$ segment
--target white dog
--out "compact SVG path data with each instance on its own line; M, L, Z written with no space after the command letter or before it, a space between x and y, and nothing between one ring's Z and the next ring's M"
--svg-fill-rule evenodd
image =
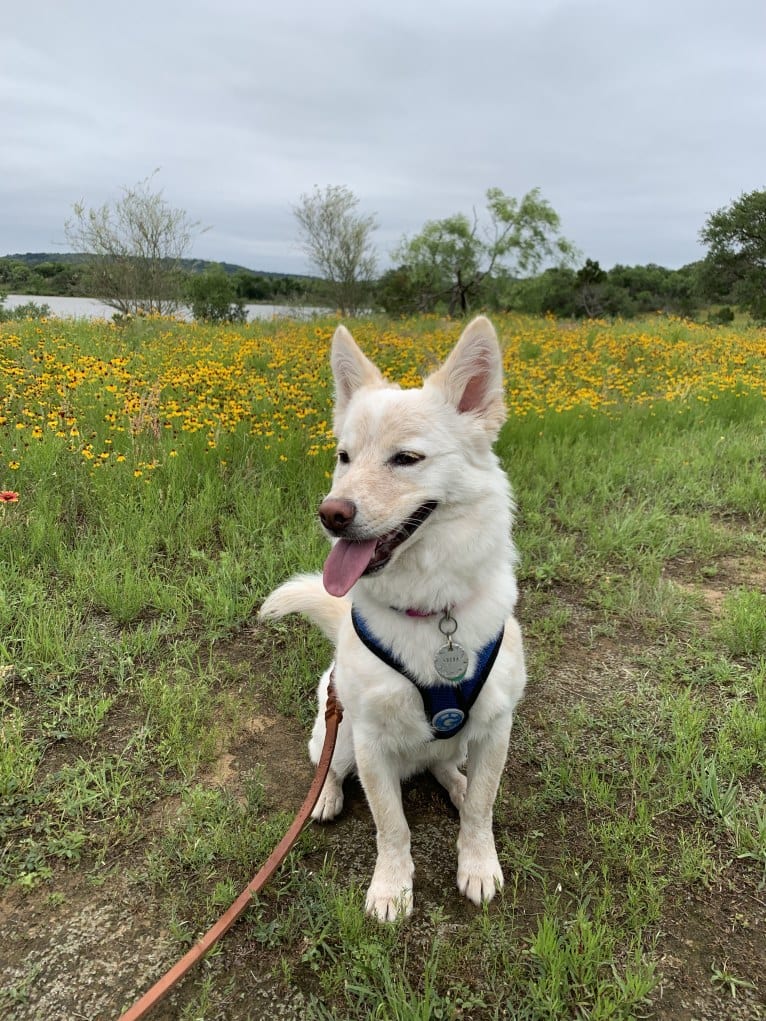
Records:
M335 541L322 575L298 576L274 591L263 604L261 616L275 618L296 610L309 616L336 644L334 683L345 713L331 767L313 818L331 820L342 810L344 777L357 770L377 827L377 861L366 899L367 911L385 921L412 910L413 865L409 829L402 809L401 780L427 768L446 789L460 814L457 883L462 893L475 903L490 900L503 882L492 830L493 807L508 748L514 708L525 687L525 672L521 634L513 615L517 594L514 570L516 556L511 537L512 499L508 482L491 447L505 418L501 354L491 322L481 316L468 325L445 364L418 389L402 390L385 380L342 325L334 335L331 358L336 390L334 428L339 444L332 489L318 510L323 527ZM316 764L323 740L329 669L318 686L320 710L308 748Z

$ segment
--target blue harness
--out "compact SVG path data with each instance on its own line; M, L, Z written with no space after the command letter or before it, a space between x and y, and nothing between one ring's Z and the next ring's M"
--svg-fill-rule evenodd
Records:
M381 644L371 631L367 623L356 609L352 607L352 622L358 636L365 646L387 665L408 679L416 687L422 698L426 717L431 726L434 739L447 739L457 734L467 723L470 711L491 671L499 651L504 633L504 626L499 634L482 648L478 654L476 670L471 677L463 679L459 684L425 685L418 681L392 652Z

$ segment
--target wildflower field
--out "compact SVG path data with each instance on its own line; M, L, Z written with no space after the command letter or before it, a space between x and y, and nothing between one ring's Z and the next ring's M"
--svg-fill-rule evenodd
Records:
M404 799L412 827L418 909L412 920L384 928L363 919L362 894L372 866L375 833L358 789L337 826L309 830L275 883L211 957L155 1015L165 1019L285 1018L754 1019L766 1016L766 330L705 326L663 317L613 324L500 316L495 322L504 350L509 418L497 447L518 496L521 602L531 682L516 723L495 822L507 888L487 910L475 911L454 891L456 820L435 785L423 777L407 785ZM0 1011L17 1019L116 1018L208 925L258 868L302 799L311 776L305 749L316 678L331 654L323 639L299 620L259 626L254 618L263 595L292 572L319 569L327 549L313 518L334 463L328 348L335 320L212 327L157 319L123 323L51 320L0 323ZM356 340L392 379L415 386L452 348L461 323L423 318L353 323Z
M333 447L328 418L328 346L335 325L284 321L230 329L161 321L124 327L103 323L53 321L21 323L4 330L0 355L0 426L3 430L4 475L19 469L29 446L51 434L97 469L122 465L139 477L158 468L190 436L202 437L212 451L224 435L255 436L264 451L277 451L299 431L308 457ZM762 330L715 329L660 317L647 325L592 323L557 325L555 321L514 318L500 322L505 349L509 412L515 419L573 411L612 413L627 405L648 406L680 400L701 405L725 396L766 395L766 342ZM455 337L438 319L382 327L365 321L356 331L359 342L373 350L385 371L404 386L414 386L442 359Z

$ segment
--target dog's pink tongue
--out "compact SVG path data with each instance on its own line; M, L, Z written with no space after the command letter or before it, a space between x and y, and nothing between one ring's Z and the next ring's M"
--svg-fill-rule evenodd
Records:
M340 539L334 545L324 565L323 574L324 587L331 595L339 597L344 596L364 572L373 556L376 545L375 539L360 542L356 542Z

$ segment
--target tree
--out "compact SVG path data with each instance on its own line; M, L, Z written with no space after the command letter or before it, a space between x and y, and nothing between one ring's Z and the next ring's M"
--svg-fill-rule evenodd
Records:
M16 294L45 295L57 296L78 294L82 269L82 265L74 262L57 261L55 256L50 259L41 258L37 260L35 256L26 256L22 258L0 257L0 288ZM27 258L36 260L27 262Z
M65 234L72 247L88 256L87 272L83 282L88 293L124 314L158 313L173 314L183 301L181 261L188 253L195 237L201 230L199 223L190 221L184 210L172 208L164 198L162 191L152 190L154 174L132 187L123 187L121 198L113 204L87 209L81 201L73 205L74 217L65 223Z
M299 227L301 247L324 280L328 300L345 315L354 315L368 302L377 262L372 242L372 233L378 227L374 215L365 216L357 212L359 199L346 186L328 186L322 189L316 186L311 194L303 194L293 211Z
M421 310L421 297L408 266L400 266L388 270L382 274L377 283L375 290L375 303L383 309L388 315L395 316L411 315Z
M493 278L535 273L547 259L565 263L573 259L574 247L559 234L560 218L536 187L519 200L506 195L499 187L486 190L486 220L483 226L474 210L472 219L461 213L439 220L427 222L420 234L410 239L404 238L394 255L395 259L408 267L421 297L421 308L434 307L440 300L447 304L449 312L465 314L480 297L484 286Z
M758 320L766 320L766 190L756 190L749 193L744 193L729 205L710 214L699 235L701 242L708 246L708 252L701 269L700 278L704 293L713 300L725 299L730 291L736 302Z
M27 290L29 280L32 275L31 269L21 261L15 260L8 258L2 258L0 261L0 284L7 286L9 290L24 294Z
M571 267L551 267L536 276L518 280L510 291L507 306L510 310L536 315L551 314L563 318L578 318L582 313L582 307L578 299L579 291L577 276Z
M578 302L586 317L591 318L601 317L604 313L604 284L608 276L601 268L598 261L587 258L584 265L577 272L576 277L579 288Z
M236 282L219 264L214 264L202 272L190 275L186 280L184 287L184 296L191 308L194 319L212 323L233 322L241 323L247 320L244 302L238 297Z

